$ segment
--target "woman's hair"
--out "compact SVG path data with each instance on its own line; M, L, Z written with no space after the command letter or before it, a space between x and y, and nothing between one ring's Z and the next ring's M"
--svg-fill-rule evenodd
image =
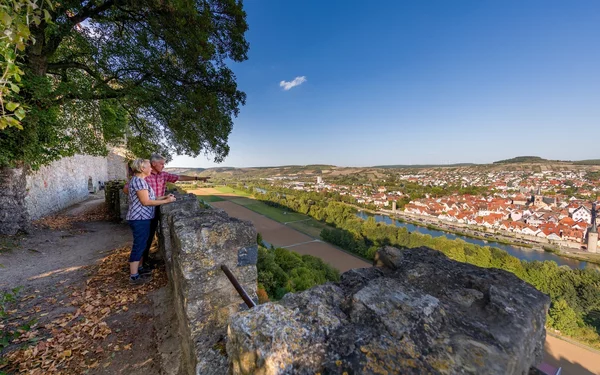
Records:
M131 169L132 169L134 173L141 173L142 171L143 166L145 163L149 163L149 161L150 160L146 159L139 158L134 160L131 163Z

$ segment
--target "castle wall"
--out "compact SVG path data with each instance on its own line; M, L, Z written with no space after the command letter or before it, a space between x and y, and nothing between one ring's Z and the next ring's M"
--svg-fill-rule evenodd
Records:
M26 173L24 168L20 167L18 168L0 168L0 235L14 235L20 230L26 229L29 221L29 216L27 212L24 198L25 198Z
M127 165L126 167L127 160L124 156L125 154L125 150L115 148L107 157L107 180L127 180Z
M84 155L78 155L61 159L41 168L37 171L28 174L26 178L26 190L25 203L31 220L35 220L46 215L54 213L62 209L86 199L90 193L98 190L100 182L104 183L108 180L107 165L107 159L103 157L96 157Z

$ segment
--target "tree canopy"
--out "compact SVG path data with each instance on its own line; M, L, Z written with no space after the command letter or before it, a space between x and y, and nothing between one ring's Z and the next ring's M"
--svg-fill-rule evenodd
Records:
M146 155L151 152L176 153L194 156L201 154L213 155L215 161L222 161L230 151L227 143L233 122L245 100L245 94L238 90L234 74L226 63L245 61L249 47L244 35L247 30L246 16L240 0L85 0L43 1L47 5L41 12L42 0L9 0L13 7L3 6L0 19L4 26L26 31L24 50L15 49L15 69L21 70L18 79L7 84L18 89L8 93L13 104L2 108L7 116L20 109L21 126L10 126L0 131L0 165L12 165L20 161L36 167L65 156L81 153L97 155L106 153L108 144L126 141L127 148L138 155ZM41 14L33 22L19 26L15 23L33 8ZM3 46L12 48L14 41L3 39ZM2 68L10 62L4 57Z

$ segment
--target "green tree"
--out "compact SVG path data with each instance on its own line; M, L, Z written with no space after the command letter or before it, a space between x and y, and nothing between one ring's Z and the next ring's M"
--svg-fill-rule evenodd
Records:
M35 167L75 153L105 154L107 144L126 138L128 149L139 155L146 155L155 150L168 154L174 152L195 156L201 153L212 153L216 161L221 161L229 152L227 141L232 128L232 117L237 115L246 95L238 90L234 75L225 61L244 61L247 57L248 44L244 37L247 28L246 17L240 0L64 0L42 10L45 17L24 26L28 34L24 50L15 57L21 82L17 82L18 93L13 91L11 101L28 110L21 129L9 127L0 132L0 165L13 165L22 161ZM16 9L19 18L26 14L28 7ZM14 4L34 1L8 0Z
M552 305L549 311L549 316L551 317L554 328L555 328L568 335L574 334L578 327L577 320L577 316L575 312L568 304L564 299L560 299L557 301L552 303Z
M25 73L18 59L19 54L24 51L27 45L35 41L30 32L30 25L40 26L43 16L47 22L51 18L48 9L52 9L52 2L48 0L12 0L0 2L0 23L4 29L0 40L0 130L10 127L22 128L21 121L25 116L25 106L18 102L17 95L20 91L19 83Z

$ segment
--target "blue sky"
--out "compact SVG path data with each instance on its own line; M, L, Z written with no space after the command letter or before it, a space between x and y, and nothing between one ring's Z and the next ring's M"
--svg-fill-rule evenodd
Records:
M220 166L203 156L195 158L176 156L169 166L201 167L230 166L237 167L324 163L345 166L471 162L483 163L521 155L535 155L553 159L577 160L600 158L600 1L505 0L501 1L466 0L388 1L371 2L348 0L246 0L244 4L250 29L246 35L250 45L249 60L232 66L241 89L247 93L247 102L234 122L229 156ZM306 77L304 82L287 90L280 86L281 81L291 82L298 77Z

